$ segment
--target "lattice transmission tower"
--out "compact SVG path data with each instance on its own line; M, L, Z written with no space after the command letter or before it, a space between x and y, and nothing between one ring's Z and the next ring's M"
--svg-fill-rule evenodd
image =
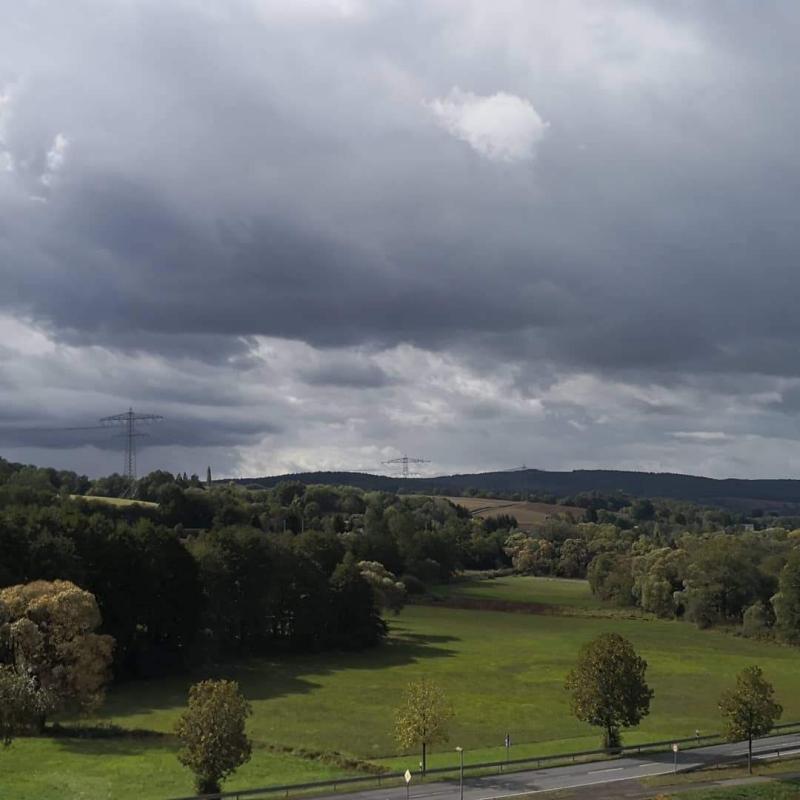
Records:
M414 464L414 465L419 464L429 463L431 461L421 458L410 457L406 454L398 458L392 459L382 462L387 465L392 465L401 464L401 477L406 479L418 473L411 472L409 465Z
M163 420L163 416L152 414L143 414L135 413L131 407L127 412L99 419L102 425L108 427L123 427L122 435L125 440L124 476L129 484L125 496L131 496L135 493L136 479L136 439L148 435L137 429L139 425L148 424Z

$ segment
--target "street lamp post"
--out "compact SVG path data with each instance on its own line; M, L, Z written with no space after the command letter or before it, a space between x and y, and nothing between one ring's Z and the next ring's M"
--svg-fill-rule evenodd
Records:
M464 796L464 767L463 748L459 746L455 750L459 753L460 759L460 800L463 800Z

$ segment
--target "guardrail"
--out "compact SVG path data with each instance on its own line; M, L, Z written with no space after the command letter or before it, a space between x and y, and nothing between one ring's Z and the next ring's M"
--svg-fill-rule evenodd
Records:
M606 749L598 749L559 754L545 755L506 760L464 764L464 773L479 777L483 775L496 774L570 764L585 761L607 760L647 752L666 752L675 744L682 745L691 744L695 747L712 746L726 741L721 733L621 746L612 756ZM336 793L340 787L371 789L405 785L404 772L388 772L375 775L337 778L306 783L277 785L178 798L174 800L243 800L271 795L282 795L284 800L292 795L302 795ZM461 766L457 764L452 766L431 768L423 775L419 772L414 772L415 780L425 782L448 775L458 776ZM768 737L800 730L800 721L774 726ZM766 753L780 753L780 748ZM797 745L790 749L799 749Z

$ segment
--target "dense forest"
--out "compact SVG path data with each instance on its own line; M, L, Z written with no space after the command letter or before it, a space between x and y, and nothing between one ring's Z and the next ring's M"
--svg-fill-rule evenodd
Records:
M269 652L362 648L379 644L387 633L383 617L412 597L471 569L588 579L595 594L612 605L637 607L660 616L682 617L697 624L733 626L746 634L795 641L800 633L800 517L744 513L671 500L653 500L597 491L552 498L583 512L558 514L523 532L510 514L480 520L445 498L288 481L264 488L155 471L138 481L137 498L152 504L113 504L91 498L119 496L128 486L117 474L93 481L73 473L0 462L0 588L55 579L69 581L95 596L102 618L101 634L113 636L115 679L177 672L195 664Z

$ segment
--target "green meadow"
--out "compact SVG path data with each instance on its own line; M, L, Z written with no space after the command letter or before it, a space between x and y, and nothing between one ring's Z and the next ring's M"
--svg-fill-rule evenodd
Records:
M613 630L629 638L649 663L648 678L656 693L649 718L624 738L630 742L688 736L719 731L717 697L744 665L760 664L785 708L784 721L800 720L800 650L754 641L719 631L701 631L683 622L597 616L599 608L584 582L525 578L506 578L455 586L450 592L523 603L570 607L569 615L472 610L412 604L390 620L391 640L384 646L367 652L251 659L182 678L127 684L111 691L101 716L91 722L169 733L184 704L188 684L203 677L223 675L237 679L255 711L248 726L256 745L252 761L229 780L226 789L315 779L352 771L334 753L395 768L416 767L417 755L398 755L392 737L392 714L406 684L424 673L446 689L455 710L450 742L433 755L432 764L455 764L455 745L465 747L467 762L503 757L503 735L512 734L512 758L598 747L598 733L571 717L563 683L581 645L600 633ZM15 788L7 795L23 800L64 798L53 786L70 786L70 798L165 798L191 793L191 778L174 757L175 745L167 738L129 738L110 740L22 739L0 754L0 784Z
M472 579L436 586L434 592L435 596L447 599L464 597L477 600L498 601L535 605L552 606L565 609L591 609L607 611L614 611L593 596L586 580L521 576L513 576L491 579L483 579L477 576Z

